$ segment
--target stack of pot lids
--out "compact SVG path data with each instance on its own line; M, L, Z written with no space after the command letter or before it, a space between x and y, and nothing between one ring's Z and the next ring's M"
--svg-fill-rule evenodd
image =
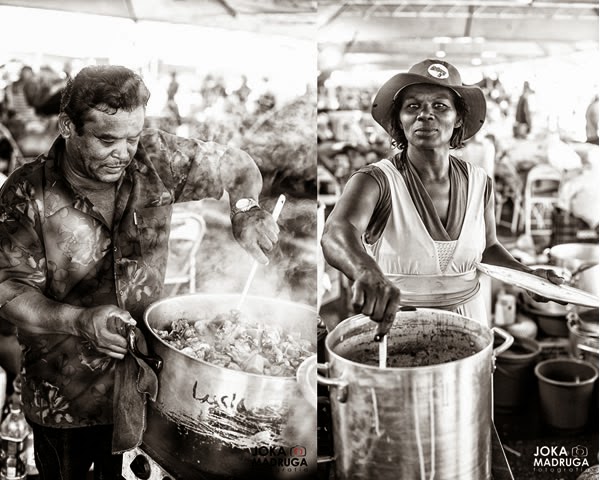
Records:
M599 337L600 335L600 327L598 321L599 309L595 308L581 312L575 314L576 323L575 324L579 333L590 336Z

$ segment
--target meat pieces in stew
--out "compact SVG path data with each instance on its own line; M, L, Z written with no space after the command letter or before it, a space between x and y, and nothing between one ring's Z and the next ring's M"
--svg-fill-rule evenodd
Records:
M300 332L286 332L280 327L265 326L247 319L237 309L217 315L211 318L191 319L181 318L173 321L170 330L155 330L159 337L178 350L193 357L219 366L250 373L273 376L294 376L299 365L304 360L315 353L315 349L311 342L301 337Z

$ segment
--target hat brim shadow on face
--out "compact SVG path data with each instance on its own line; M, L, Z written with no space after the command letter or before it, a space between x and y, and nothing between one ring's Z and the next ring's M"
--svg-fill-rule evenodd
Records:
M449 89L453 91L464 100L468 108L468 113L464 121L464 140L470 138L478 132L485 121L486 109L486 102L485 97L481 89L476 86L464 86L448 85L448 83L442 80L438 80L420 75L408 73L401 73L395 75L385 82L378 91L373 100L371 112L374 119L378 123L392 136L392 131L391 116L393 103L399 92L410 85L423 84L428 84L441 86Z

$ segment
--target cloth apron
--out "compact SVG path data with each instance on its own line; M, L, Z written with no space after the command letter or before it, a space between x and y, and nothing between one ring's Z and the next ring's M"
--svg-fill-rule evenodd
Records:
M467 163L469 175L466 211L460 235L456 241L436 241L430 236L415 207L402 175L388 158L373 164L384 172L389 184L392 204L391 213L385 228L379 239L371 245L365 244L366 250L376 261L386 276L401 290L401 305L419 307L438 308L456 312L489 327L484 299L479 290L479 280L475 264L480 261L486 244L484 213L484 195L487 178L484 171Z

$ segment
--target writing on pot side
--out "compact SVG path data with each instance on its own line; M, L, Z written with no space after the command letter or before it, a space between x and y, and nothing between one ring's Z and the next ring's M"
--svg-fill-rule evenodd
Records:
M584 470L589 466L589 462L587 458L588 450L585 446L577 445L571 448L556 446L537 446L534 455L533 466L535 472L549 472L553 473L572 472L579 472Z

